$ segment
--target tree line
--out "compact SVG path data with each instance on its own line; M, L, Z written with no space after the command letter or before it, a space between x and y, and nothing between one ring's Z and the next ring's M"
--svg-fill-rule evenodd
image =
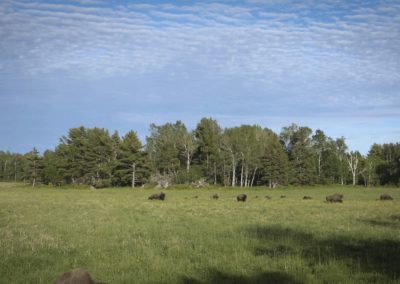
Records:
M325 135L322 130L315 130L294 124L283 128L278 135L271 130L255 125L243 125L236 127L222 129L215 119L203 117L195 129L190 131L181 121L159 125L152 124L144 146L134 131L130 131L121 137L117 132L111 133L105 128L71 128L66 136L62 136L54 150L46 150L42 155L34 148L30 152L23 154L0 151L0 181L30 182L34 187L37 183L57 185L72 184L85 184L97 187L122 186L136 187L164 178L175 184L185 184L204 179L207 183L236 187L267 186L271 188L282 185L346 184L370 186L379 185L400 185L400 143L373 144L368 154L364 156L357 151L349 151L343 137L334 139Z

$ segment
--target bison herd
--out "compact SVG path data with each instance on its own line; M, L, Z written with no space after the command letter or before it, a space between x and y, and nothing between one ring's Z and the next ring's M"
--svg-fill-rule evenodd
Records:
M326 196L326 202L329 203L342 203L343 201L343 194L338 193L334 193L336 194ZM158 194L153 194L147 199L152 200L159 200L164 201L166 196L166 194L162 192ZM235 199L239 202L245 202L247 199L247 195L245 194L239 194ZM392 196L388 194L381 194L379 200L383 201L388 200L393 200ZM212 199L216 200L220 199L218 194L215 194L211 196ZM303 200L310 200L313 198L310 196L305 196L304 195ZM286 198L286 196L281 194L280 198ZM266 199L271 199L271 197L269 196L265 196ZM197 194L194 198L198 198ZM258 196L254 197L258 199Z
M88 271L81 268L77 268L70 271L66 272L60 276L55 280L54 284L73 284L77 283L82 284L95 284ZM332 195L326 196L326 203L343 203L343 194L336 193ZM158 194L153 194L147 199L152 200L159 200L164 201L166 196L167 195L162 192ZM383 194L379 196L379 200L385 201L386 200L393 200L393 197L388 194ZM236 198L238 202L244 202L248 199L246 194L239 194ZM218 194L214 194L211 198L216 200L220 198ZM313 198L309 196L304 196L302 200L310 200ZM272 199L269 195L264 197L268 199ZM286 196L282 195L281 198L286 198ZM198 199L198 196L193 197ZM258 196L255 197L258 198Z

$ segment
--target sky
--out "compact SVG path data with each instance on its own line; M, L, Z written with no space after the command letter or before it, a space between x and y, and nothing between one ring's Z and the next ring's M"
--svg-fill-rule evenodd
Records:
M159 125L180 120L190 129L194 129L202 117L212 117L224 128L243 124L255 124L270 128L279 134L282 128L294 123L323 131L332 138L345 137L350 150L358 150L365 155L373 143L400 142L400 1L336 0L295 0L189 1L149 1L85 0L43 1L1 0L0 6L0 150L24 153L35 147L41 151L54 148L71 127L103 127L121 135L133 129L144 143L151 122Z

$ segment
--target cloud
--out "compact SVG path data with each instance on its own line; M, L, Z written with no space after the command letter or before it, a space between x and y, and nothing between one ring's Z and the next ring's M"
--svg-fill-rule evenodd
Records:
M400 5L394 1L379 2L351 1L275 1L249 0L244 2L186 2L180 5L170 3L158 4L138 3L116 4L110 1L77 0L66 3L49 1L35 2L17 0L0 2L0 80L5 81L9 78L27 78L32 81L42 77L50 77L105 81L110 78L147 78L144 89L153 84L166 86L151 92L140 92L152 105L172 99L172 104L180 105L188 101L197 103L196 119L210 109L221 115L229 115L233 111L238 112L240 121L249 113L256 115L252 121L261 120L264 111L279 118L281 113L290 117L306 117L305 113L315 117L328 116L330 120L337 116L374 118L381 117L399 117L400 101L400 29ZM125 121L153 122L152 116L121 117ZM170 84L161 84L159 78L170 80ZM137 91L137 84L131 84L128 89ZM5 96L4 87L0 93Z
M352 9L340 17L327 22L317 16L304 16L300 4L291 6L291 12L274 11L271 4L270 10L253 5L229 5L220 3L198 4L179 6L171 4L156 5L140 4L112 7L102 5L92 6L24 2L17 1L2 5L0 34L4 40L0 46L0 53L3 72L15 69L31 74L43 74L61 71L73 75L78 68L81 75L106 76L114 74L157 72L161 70L173 70L177 72L191 72L190 68L207 71L223 76L237 76L250 79L273 81L279 84L290 81L300 85L312 78L313 83L346 81L390 83L399 82L398 29L400 22L393 12L400 11L398 6L385 6L380 9ZM324 11L324 15L330 12L318 7Z

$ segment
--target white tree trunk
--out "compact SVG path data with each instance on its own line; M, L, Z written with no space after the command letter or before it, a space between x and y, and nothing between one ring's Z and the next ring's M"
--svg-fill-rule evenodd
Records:
M188 150L187 154L186 167L186 171L189 172L190 168L190 154Z
M243 187L243 182L244 170L243 159L242 161L241 172L240 183L240 187Z
M217 171L216 164L214 161L214 185L218 184L217 183Z
M319 153L318 156L318 177L320 180L321 174L321 167L322 153Z
M33 176L32 187L35 187L36 179L36 161L34 161L33 164L34 168L33 169Z
M350 156L350 158L347 158L347 163L348 161L349 168L352 174L353 180L353 186L357 185L356 184L356 179L358 163L359 162L358 157L356 153L351 153Z
M255 167L252 178L250 185L252 188L254 183L254 182L257 169L257 167Z
M245 174L245 183L244 181L245 187L247 187L249 186L248 172L248 168L246 165Z
M232 187L235 187L236 183L236 169L235 158L233 154L232 155Z
M135 163L132 163L132 188L135 188L135 170L136 166Z

